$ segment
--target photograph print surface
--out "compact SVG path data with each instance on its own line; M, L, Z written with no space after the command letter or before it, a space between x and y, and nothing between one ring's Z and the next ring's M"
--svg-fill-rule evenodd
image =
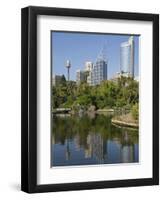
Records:
M140 35L113 34L74 32L51 31L51 107L51 163L52 167L63 166L74 166L112 164L135 163L139 163L139 39Z

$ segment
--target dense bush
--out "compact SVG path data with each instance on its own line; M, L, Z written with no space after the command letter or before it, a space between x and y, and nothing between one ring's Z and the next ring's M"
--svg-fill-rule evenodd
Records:
M90 86L86 83L83 83L79 85L76 85L76 82L72 81L66 82L66 80L62 80L62 82L52 87L52 104L53 108L63 107L67 107L82 106L86 108L90 107L92 105L96 107L96 109L108 108L121 107L127 107L130 109L132 108L134 117L137 118L138 114L136 114L136 110L138 106L139 90L138 92L139 85L138 87L138 82L134 80L131 78L122 77L116 80L110 80L104 81L99 85L94 86Z

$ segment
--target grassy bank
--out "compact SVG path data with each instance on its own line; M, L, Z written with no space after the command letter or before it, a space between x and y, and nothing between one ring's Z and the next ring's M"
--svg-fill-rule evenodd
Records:
M139 126L138 120L135 120L132 114L130 113L127 114L113 117L111 121L112 121L113 124L118 124L116 125L130 127L138 128Z

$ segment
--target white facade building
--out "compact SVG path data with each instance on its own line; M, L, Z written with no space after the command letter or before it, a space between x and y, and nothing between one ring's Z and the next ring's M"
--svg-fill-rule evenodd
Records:
M76 73L76 83L79 84L85 81L86 81L86 75L85 71L79 70L77 70Z

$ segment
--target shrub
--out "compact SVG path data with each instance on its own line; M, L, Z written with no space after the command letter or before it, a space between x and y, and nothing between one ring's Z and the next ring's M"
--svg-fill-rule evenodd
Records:
M137 120L138 120L139 116L139 107L138 103L137 103L133 105L132 108L131 112L134 119Z

